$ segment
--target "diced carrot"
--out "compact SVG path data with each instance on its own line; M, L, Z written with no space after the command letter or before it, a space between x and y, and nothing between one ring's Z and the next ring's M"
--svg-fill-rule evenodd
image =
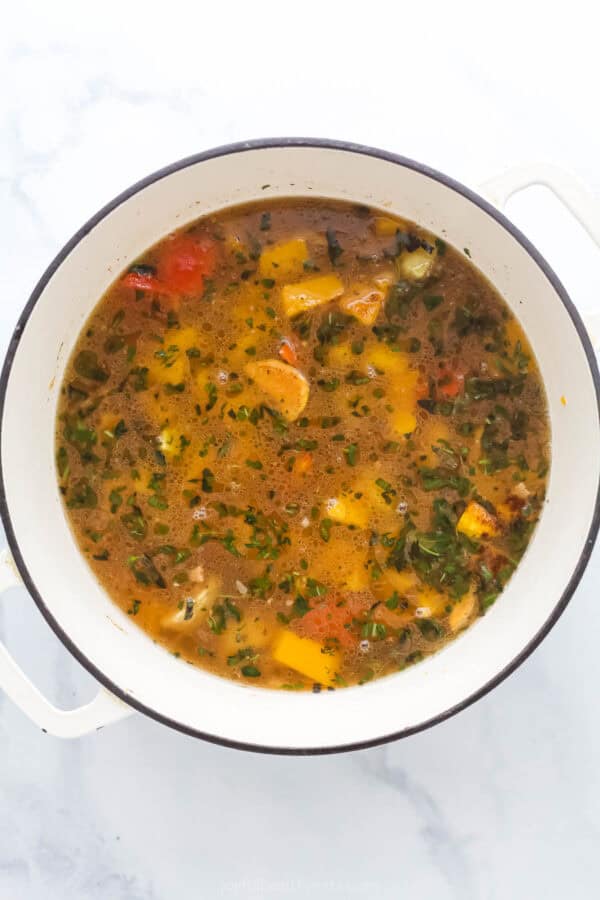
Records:
M278 352L281 359L285 362L293 366L297 366L298 360L296 350L293 343L288 339L284 339L281 344Z
M297 474L306 474L312 469L313 461L313 454L307 451L300 452L295 460L293 470Z
M201 238L197 239L190 236L181 235L166 243L164 254L158 265L159 274L161 280L169 290L186 294L196 294L202 291L205 276L211 275L216 267L217 253L215 242L207 238Z

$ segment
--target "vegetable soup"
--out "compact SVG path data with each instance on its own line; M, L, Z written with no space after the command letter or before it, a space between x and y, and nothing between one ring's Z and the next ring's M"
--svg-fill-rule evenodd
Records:
M80 334L62 385L57 420L57 472L67 516L79 546L106 591L153 639L184 660L241 683L296 690L344 687L399 671L438 650L496 603L526 548L543 504L549 461L549 424L543 384L526 336L504 302L471 261L468 248L458 250L414 224L366 207L322 199L284 199L231 208L199 220L154 245L108 289Z

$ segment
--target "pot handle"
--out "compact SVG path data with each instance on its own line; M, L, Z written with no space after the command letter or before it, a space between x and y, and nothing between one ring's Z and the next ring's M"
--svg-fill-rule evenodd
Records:
M498 208L503 208L511 196L532 185L542 185L550 189L564 204L585 229L598 246L600 246L600 204L584 183L576 176L551 164L539 163L516 166L486 181L480 185L479 191Z
M516 166L488 180L479 186L479 192L501 210L511 196L533 185L542 185L548 188L569 210L600 249L600 202L578 177L552 164L536 163ZM600 311L586 311L582 316L594 347L597 352L600 348Z
M76 738L97 730L104 726L118 721L132 714L135 711L102 687L91 702L73 710L63 710L50 703L34 685L19 666L2 643L0 643L0 686L16 705L44 732L63 738ZM0 551L0 596L11 587L18 586L22 583L8 548Z

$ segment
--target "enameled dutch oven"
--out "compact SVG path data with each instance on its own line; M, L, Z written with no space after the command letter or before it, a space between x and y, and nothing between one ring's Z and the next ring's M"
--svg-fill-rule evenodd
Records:
M27 304L10 343L0 383L1 512L10 547L0 566L0 589L22 579L46 620L71 652L103 686L89 705L70 711L56 710L33 686L4 648L0 646L0 685L40 727L59 736L77 736L139 711L183 732L234 747L282 753L319 753L366 747L414 733L450 717L495 687L527 657L559 618L584 571L598 528L600 459L599 378L594 352L579 316L554 272L527 239L490 203L438 172L393 154L350 144L316 140L276 139L229 145L185 159L140 181L101 210L65 246L42 277ZM538 360L547 391L552 433L552 453L547 502L529 548L500 600L473 627L437 654L409 670L357 687L329 692L296 694L242 686L183 663L156 644L111 601L80 554L63 512L54 467L54 418L63 371L83 323L114 278L146 248L185 223L229 205L268 198L302 195L344 199L384 209L417 222L459 248L469 247L473 261L495 285L523 324ZM600 227L593 201L575 181L550 168L517 170L487 185L496 203L530 183L545 183L561 197L599 242Z

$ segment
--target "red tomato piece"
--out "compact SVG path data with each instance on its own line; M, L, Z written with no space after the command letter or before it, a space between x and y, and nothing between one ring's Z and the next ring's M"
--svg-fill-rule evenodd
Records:
M216 265L217 253L215 242L207 238L195 238L185 235L181 235L166 243L163 254L158 266L160 279L170 291L177 292L186 295L198 294L202 291L205 276L211 275L214 271Z
M294 623L294 629L302 636L306 636L318 641L333 639L337 640L342 647L351 648L356 646L359 637L351 632L348 627L354 617L358 617L365 608L365 604L356 598L348 599L342 606L338 606L339 598L319 604Z
M444 368L440 374L437 387L438 393L445 398L452 399L456 397L462 392L464 385L464 374L458 371L454 371L448 368Z
M157 278L153 275L132 271L128 273L123 277L122 282L125 286L138 290L146 290L156 292L160 292L163 290L161 285Z

